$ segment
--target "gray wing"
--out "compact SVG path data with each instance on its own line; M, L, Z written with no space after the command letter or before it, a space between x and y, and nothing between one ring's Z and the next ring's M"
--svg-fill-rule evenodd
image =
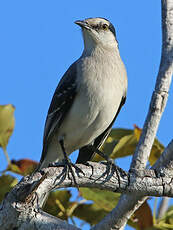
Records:
M47 150L47 147L54 131L58 129L61 125L67 113L71 107L73 103L73 101L76 95L76 63L73 63L66 72L59 83L56 89L51 102L48 112L45 124L43 142L43 149L41 158L40 163L44 160Z
M94 145L94 149L99 149L102 145L108 136L112 128L112 126L121 109L121 107L125 104L126 98L126 96L125 95L122 99L117 112L113 120L106 130L94 140L94 143L91 143ZM76 163L85 163L90 160L94 157L95 153L90 147L89 149L89 145L83 147L79 150L79 154L78 157L76 161Z

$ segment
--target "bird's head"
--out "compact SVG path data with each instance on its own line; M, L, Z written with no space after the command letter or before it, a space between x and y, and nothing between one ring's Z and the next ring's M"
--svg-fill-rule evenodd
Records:
M85 48L94 47L100 44L101 45L108 48L111 47L118 47L118 42L117 44L115 29L113 25L107 19L101 18L97 17L99 18L90 18L83 20L78 20L74 22L82 28L85 46Z

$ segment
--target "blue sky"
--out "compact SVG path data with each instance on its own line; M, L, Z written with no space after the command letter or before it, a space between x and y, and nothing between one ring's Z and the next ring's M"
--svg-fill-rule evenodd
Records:
M39 161L42 148L42 140L44 124L49 104L54 91L59 80L70 64L80 56L83 49L83 44L80 30L78 26L74 24L75 20L98 16L107 18L114 24L119 43L120 53L126 67L128 75L128 93L126 103L115 123L115 127L132 128L134 123L142 128L147 111L152 92L153 91L160 61L161 49L161 8L160 1L151 0L145 1L134 0L130 1L123 0L119 1L112 0L106 1L94 0L83 1L75 0L77 1L38 0L36 1L10 0L0 1L0 28L1 32L0 41L0 104L6 104L11 103L15 105L16 109L15 113L16 125L13 135L10 140L8 147L8 151L11 159L30 158ZM172 111L173 95L171 89L168 103L162 119L160 125L157 136L164 145L168 144L172 137L172 129L170 125L172 122ZM117 161L121 166L128 171L129 163L129 159ZM1 170L5 168L6 162L1 150L0 151Z

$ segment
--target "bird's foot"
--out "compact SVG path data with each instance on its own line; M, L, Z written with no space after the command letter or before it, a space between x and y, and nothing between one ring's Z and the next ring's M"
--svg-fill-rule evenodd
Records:
M66 172L68 175L69 178L69 172L71 173L73 180L77 188L79 189L78 185L77 185L75 176L72 167L73 169L74 167L79 174L79 170L83 175L85 175L83 171L78 167L74 164L72 163L71 163L70 159L69 159L65 149L64 142L64 140L63 139L59 140L59 142L63 153L64 155L64 162L65 160L64 164L66 169Z
M90 151L93 151L102 157L105 161L102 162L107 165L106 171L104 172L102 176L108 175L107 176L107 177L109 176L113 169L114 166L115 168L115 164L113 159L109 158L109 156L104 153L97 148L93 145L91 145L88 147L92 150Z
M108 175L107 176L108 179L108 176L113 174L115 171L118 179L119 186L120 188L120 176L119 174L120 168L115 164L113 159L109 160L111 161L103 161L100 163L105 164L107 165L106 170L103 174L102 176Z
M78 188L78 187L75 176L73 169L73 168L75 169L78 176L80 176L80 172L81 173L85 176L85 173L77 166L71 162L69 158L65 158L67 159L64 159L60 162L54 162L49 164L49 167L64 167L65 177L68 175L69 180L70 179L70 175L71 173L74 182L77 188Z

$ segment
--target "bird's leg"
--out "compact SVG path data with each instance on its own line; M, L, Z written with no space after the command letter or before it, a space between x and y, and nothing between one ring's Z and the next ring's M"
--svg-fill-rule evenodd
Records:
M70 171L73 178L74 182L77 187L78 189L78 187L75 177L72 167L73 167L77 170L79 171L84 175L85 175L83 171L76 166L76 165L72 163L68 157L66 152L65 149L64 145L64 141L61 139L59 142L63 152L65 161L65 166L68 167L69 171Z
M65 162L65 166L68 166L69 171L70 171L73 178L75 184L77 185L76 181L75 176L72 169L72 163L70 161L70 159L69 159L65 150L64 143L63 139L62 138L59 142L64 156Z
M118 179L119 187L120 185L120 179L117 167L114 163L114 160L110 158L105 154L99 150L99 149L92 145L89 147L95 152L101 156L101 157L105 159L110 166L109 169L108 168L104 174L105 175L106 174L110 174L108 173L112 170L111 169L113 165L116 172Z
M113 164L114 164L114 160L110 158L105 154L99 150L99 149L92 145L90 145L89 148L92 148L90 149L99 155L107 161L108 163Z

